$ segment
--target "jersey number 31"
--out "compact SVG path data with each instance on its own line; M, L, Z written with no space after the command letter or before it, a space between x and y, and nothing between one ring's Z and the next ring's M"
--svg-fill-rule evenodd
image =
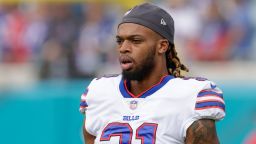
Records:
M131 144L132 142L133 130L129 124L130 123L126 123L112 122L114 123L109 123L104 129L101 136L100 141L110 141L110 138L114 136L118 136L120 137L119 142L119 144ZM136 139L141 140L141 144L155 144L156 134L157 126L159 125L152 123L143 123L143 124L139 126L136 130Z

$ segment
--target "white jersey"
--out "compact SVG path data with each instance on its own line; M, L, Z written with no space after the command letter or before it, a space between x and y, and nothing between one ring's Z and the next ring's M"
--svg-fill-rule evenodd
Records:
M96 136L95 144L177 144L183 144L186 136L186 131L191 124L196 120L204 118L218 120L222 119L225 115L225 106L221 90L212 82L204 79L186 78L175 78L170 75L163 77L160 82L153 86L151 88L137 96L135 96L128 91L129 83L119 75L115 77L105 77L93 80L86 91L82 96L82 101L80 105L80 111L86 113L86 122L85 127L89 134Z

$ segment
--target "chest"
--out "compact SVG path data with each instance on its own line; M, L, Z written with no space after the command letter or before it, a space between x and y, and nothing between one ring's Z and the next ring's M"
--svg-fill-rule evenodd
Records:
M149 144L154 142L159 144L166 143L182 143L183 139L181 133L184 122L191 112L193 107L194 95L193 91L181 90L174 87L169 87L167 88L163 87L163 88L144 98L130 98L124 97L118 89L109 89L103 92L98 92L93 98L88 101L89 106L87 112L88 120L92 122L86 126L97 136L96 141L100 143L108 142L115 143L115 142L119 143L125 139L128 144L130 141L134 144L138 143L142 144L144 139Z
M182 137L180 137L180 132L182 127L184 116L188 108L184 102L184 99L178 99L169 95L155 95L151 97L143 98L123 98L119 95L121 97L107 98L104 101L98 102L102 104L95 109L94 116L98 115L97 118L94 118L95 126L98 125L98 127L94 129L97 130L97 137L96 141L100 143L107 143L111 141L112 143L119 142L122 136L122 142L126 140L129 144L129 139L134 143L142 144L143 142L148 144L153 143L170 143L168 142L178 143L182 142Z
M173 91L172 93L161 91L145 98L124 98L120 93L116 92L117 93L107 92L103 93L96 97L102 97L94 100L93 104L94 104L93 108L97 109L98 112L102 112L102 116L105 117L114 118L120 121L123 120L133 121L134 120L138 120L138 115L142 119L146 120L151 118L154 119L163 119L169 117L176 117L181 114L186 112L188 108L193 107L193 101L195 100L193 97L193 93L185 92L177 92Z

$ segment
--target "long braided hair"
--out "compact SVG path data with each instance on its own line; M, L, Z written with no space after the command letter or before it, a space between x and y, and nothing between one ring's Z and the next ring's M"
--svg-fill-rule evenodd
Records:
M170 44L170 45L166 53L166 57L168 72L169 74L174 76L175 77L184 77L184 75L180 72L185 71L183 72L188 72L189 70L185 65L180 62L180 58L177 56L177 52L175 48L175 45L174 44Z

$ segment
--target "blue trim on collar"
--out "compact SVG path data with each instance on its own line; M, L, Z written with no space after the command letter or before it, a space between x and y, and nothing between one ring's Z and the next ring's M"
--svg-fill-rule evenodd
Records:
M161 88L170 80L174 78L174 76L170 75L168 75L164 77L160 83L154 86L146 91L140 96L137 98L145 98L151 95L157 91ZM126 90L125 86L124 81L122 78L119 85L119 89L121 93L124 98L134 98L133 96L129 94L130 93Z

